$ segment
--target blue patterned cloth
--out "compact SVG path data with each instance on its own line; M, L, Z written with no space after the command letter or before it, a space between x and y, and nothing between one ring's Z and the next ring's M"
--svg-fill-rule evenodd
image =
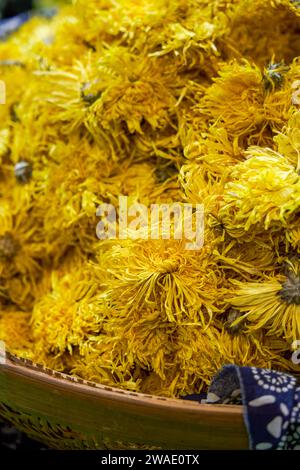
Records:
M186 398L208 403L242 403L244 408L244 419L248 431L250 448L257 450L300 450L300 387L295 377L282 373L269 370L247 367L239 367L231 365L225 367L214 377L205 400L194 395Z

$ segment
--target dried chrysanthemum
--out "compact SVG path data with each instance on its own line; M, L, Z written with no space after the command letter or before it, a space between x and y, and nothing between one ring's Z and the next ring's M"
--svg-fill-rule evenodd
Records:
M271 367L272 363L278 361L278 356L277 352L272 352L270 348L264 342L263 335L259 333L250 335L241 334L233 336L223 329L220 331L213 326L205 330L191 326L186 326L179 329L177 336L178 349L174 361L175 368L179 372L172 371L172 376L168 378L172 380L171 390L177 395L181 391L185 394L199 392L209 384L213 375L221 368L228 363L233 363L241 366L259 364L260 367ZM164 388L165 384L161 382L160 387Z
M269 149L253 147L246 152L247 160L233 167L229 178L229 182L225 185L224 190L222 206L219 212L219 216L226 230L234 237L241 237L254 238L258 233L262 233L267 230L276 231L288 226L294 219L299 209L300 197L300 181L299 176L292 165L281 155Z
M263 78L264 86L267 92L268 91L273 91L282 87L284 82L286 72L290 69L282 62L278 63L271 62L265 69Z
M223 175L215 178L205 169L205 167L196 163L189 163L182 166L180 172L180 182L184 192L187 201L194 204L204 204L206 215L211 214L217 215L220 205L221 199L221 195L224 189L224 185L226 181L226 177L229 173L229 169L226 169Z
M0 166L2 162L2 158L8 153L9 143L10 133L9 128L2 128L0 132Z
M250 2L247 0L233 1L233 6L227 10L230 18L230 24L231 28L225 46L238 56L254 59L258 65L264 66L275 53L280 60L284 59L287 63L297 55L299 50L298 20L299 12L297 7L292 0L254 0Z
M24 184L29 182L32 176L32 167L30 163L25 161L19 161L15 166L14 171L16 179L19 183Z
M187 321L207 323L220 308L217 303L222 301L222 289L221 282L222 274L217 272L213 256L209 254L209 242L206 248L197 252L186 250L184 240L127 240L122 243L115 244L110 250L99 256L99 264L96 268L97 275L106 289L112 304L122 306L128 315L143 307L151 306L161 311L169 322L183 323Z
M278 152L285 156L286 159L293 165L298 173L300 172L300 112L298 111L291 116L286 126L274 139L278 147Z
M42 244L38 245L42 240L42 232L40 227L34 223L34 219L28 216L30 210L25 208L20 208L14 213L15 208L10 204L7 203L2 205L0 213L1 226L0 231L1 248L0 249L1 253L0 258L4 264L0 268L0 276L8 277L15 272L27 272L32 274L38 269L38 262L34 260L42 250Z
M113 305L108 306L103 295L94 307L95 311L101 320L101 331L94 331L86 342L80 346L78 355L72 360L72 371L78 375L93 380L98 375L103 383L140 391L149 374L153 373L164 379L172 362L174 351L177 347L174 334L177 328L176 324L168 322L161 312L150 307L142 308L133 312L131 316L126 315L125 310Z
M35 341L35 360L38 362L44 362L49 354L53 354L57 356L61 356L65 353L72 354L73 350L88 338L89 334L96 334L99 330L101 324L101 320L90 304L95 292L95 288L87 269L83 267L80 258L76 257L74 258L79 261L74 265L74 260L69 261L58 270L52 272L51 276L50 289L36 302L31 316L32 334ZM78 270L71 272L65 272L67 266L68 270L76 266Z
M241 312L236 309L232 308L230 308L227 314L227 316L225 324L225 330L231 335L236 335L241 333L243 329L243 322L239 322L238 324L234 324L235 321L240 318L241 314Z
M230 63L225 63L214 82L206 91L204 97L199 104L199 111L209 123L224 128L232 140L246 147L251 144L268 145L270 141L270 131L280 130L288 117L289 110L291 106L292 88L289 86L266 95L264 89L264 78L262 72L256 65L246 61L240 63L236 61Z
M300 280L299 273L290 272L285 276L279 276L267 278L260 282L256 282L242 283L234 280L235 291L230 300L231 304L243 314L234 323L234 325L241 321L246 322L245 328L250 332L257 330L264 330L266 335L273 335L277 337L282 337L288 341L293 341L299 338L300 330L300 322L299 318L300 308Z
M17 255L20 248L19 242L16 240L10 232L5 232L0 238L0 258L3 260L12 261L15 256Z
M290 249L295 250L299 252L300 248L300 225L298 221L294 223L289 225L289 226L285 231L285 238L287 243L290 248Z
M47 263L47 253L45 244L43 238L43 232L42 227L38 220L34 215L32 209L21 202L19 207L16 201L2 201L2 205L0 208L0 220L1 224L0 233L0 277L1 289L0 296L8 299L22 309L27 310L31 307L33 302L39 291L39 285L43 277L43 266L45 267Z
M285 357L290 341L299 335L299 270L293 268L300 250L299 102L299 4L289 0L173 0L113 0L75 0L51 19L35 17L0 44L0 75L7 85L7 104L0 107L0 339L4 339L11 351L52 368L91 380L128 389L167 396L178 396L203 390L224 362L292 370ZM127 206L141 203L150 208L151 204L204 204L204 248L187 251L185 237L175 239L174 215L169 236L165 227L157 237L157 219L152 240L143 214L140 220L142 229L136 233L137 225L125 229L119 219L121 198L127 197ZM103 203L116 206L116 240L97 239L98 206ZM290 267L282 272L282 264Z
M15 310L11 308L8 309L0 308L0 336L5 345L6 350L11 353L18 356L30 359L33 357L33 340L30 325L30 319L31 313Z
M256 66L246 62L241 64L234 62L231 64L225 64L219 73L219 77L215 79L214 83L207 89L204 97L199 106L199 111L205 114L210 123L214 124L217 123L225 129L230 136L236 136L240 138L252 136L254 134L262 133L267 123L263 105L263 95L261 85L261 74L259 70Z

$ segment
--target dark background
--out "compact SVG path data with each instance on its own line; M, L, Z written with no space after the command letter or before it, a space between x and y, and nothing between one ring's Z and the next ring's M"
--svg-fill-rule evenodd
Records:
M31 0L0 0L0 17L2 18L6 18L22 13L22 12L30 10L32 7L33 1Z

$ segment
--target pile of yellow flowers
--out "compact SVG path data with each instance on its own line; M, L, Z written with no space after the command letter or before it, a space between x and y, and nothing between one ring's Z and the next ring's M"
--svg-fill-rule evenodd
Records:
M0 44L0 79L6 83L6 105L0 105L0 336L10 352L56 370L104 384L166 396L179 396L204 390L216 371L225 364L231 363L298 372L291 359L291 347L300 337L300 96L300 1L286 0L76 0L51 19L34 17ZM117 206L120 194L143 204L182 202L205 205L205 241L202 250L186 251L182 240L98 240L96 208L103 202Z

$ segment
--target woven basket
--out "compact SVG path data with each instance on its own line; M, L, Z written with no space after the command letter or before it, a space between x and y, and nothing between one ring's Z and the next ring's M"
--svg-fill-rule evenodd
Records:
M204 405L193 402L159 397L124 391L76 379L69 376L36 366L30 362L8 355L5 364L0 366L0 416L31 437L54 449L165 449L172 450L181 449L185 450L212 449L248 449L248 441L243 419L241 407L228 405Z

